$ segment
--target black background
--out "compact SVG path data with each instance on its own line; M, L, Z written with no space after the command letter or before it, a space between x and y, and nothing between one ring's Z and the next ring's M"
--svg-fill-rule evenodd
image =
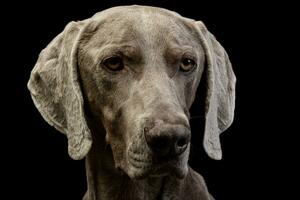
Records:
M70 199L81 199L86 189L84 161L74 161L67 155L67 141L65 137L47 124L42 118L33 104L26 86L30 72L36 62L39 53L56 35L60 33L69 21L86 19L101 10L118 5L142 4L163 7L177 12L186 17L202 20L227 51L231 60L237 79L236 110L234 123L221 137L223 152L223 160L215 161L208 158L201 146L202 140L193 150L192 155L194 168L204 176L210 191L217 200L256 199L287 199L292 189L290 182L285 178L297 179L288 172L295 166L288 161L295 161L298 157L293 155L297 150L291 135L297 135L297 124L292 114L296 112L296 99L291 96L297 90L291 87L297 85L297 74L292 72L298 65L290 62L297 58L291 55L295 52L285 45L294 46L296 36L292 34L297 25L292 7L287 4L276 3L244 2L230 2L222 3L215 1L185 1L178 3L171 1L105 1L64 1L66 2L51 1L35 3L13 3L3 8L1 15L2 52L1 81L2 90L1 95L3 117L1 135L1 146L3 154L1 161L3 168L4 191L8 193L10 199Z

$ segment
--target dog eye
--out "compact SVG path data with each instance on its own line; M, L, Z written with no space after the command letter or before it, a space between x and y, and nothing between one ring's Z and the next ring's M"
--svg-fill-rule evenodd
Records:
M194 60L187 58L183 58L180 64L180 70L184 72L187 72L191 70L196 66L196 62Z
M122 58L120 57L114 56L116 57L111 57L106 59L105 61L104 59L103 65L107 68L112 71L119 71L123 69L124 68L124 64Z

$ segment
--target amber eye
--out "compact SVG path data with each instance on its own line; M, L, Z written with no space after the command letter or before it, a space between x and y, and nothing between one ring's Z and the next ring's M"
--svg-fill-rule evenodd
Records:
M122 57L120 57L114 56L116 57L111 57L106 59L105 61L104 59L103 65L107 68L112 71L119 71L123 69L124 68L124 64L122 59L120 58Z
M193 69L196 65L195 61L191 59L187 58L186 58L182 59L182 60L180 64L180 70L184 72L187 72Z

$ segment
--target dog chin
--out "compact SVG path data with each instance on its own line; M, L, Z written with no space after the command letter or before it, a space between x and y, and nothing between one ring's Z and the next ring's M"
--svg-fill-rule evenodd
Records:
M173 176L179 179L184 179L188 172L188 165L186 164L184 165L181 163L173 165L169 163L161 166L155 166L147 164L145 165L137 166L131 165L131 166L127 168L126 173L131 179L137 179L139 180L149 178L156 178L168 176Z
M188 167L187 165L183 166L172 166L174 165L170 166L162 167L152 171L149 175L149 177L158 177L171 176L175 177L179 179L184 179L188 172Z

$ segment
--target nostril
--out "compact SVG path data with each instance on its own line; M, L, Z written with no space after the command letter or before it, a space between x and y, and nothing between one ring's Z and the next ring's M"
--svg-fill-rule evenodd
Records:
M184 152L186 149L188 145L189 141L189 137L182 137L178 139L175 144L175 154L178 155Z
M152 137L148 144L149 144L149 145L153 151L161 155L162 156L167 155L170 150L171 145L171 141L170 138L166 137Z
M180 138L177 142L176 146L177 145L179 147L185 147L183 146L187 145L187 143L188 143L186 138Z
M148 122L147 126L144 126L142 130L144 133L145 140L149 148L156 157L167 157L165 156L173 157L177 156L181 154L187 149L189 141L190 141L190 133L188 129L181 125L171 125L167 124L151 126Z

